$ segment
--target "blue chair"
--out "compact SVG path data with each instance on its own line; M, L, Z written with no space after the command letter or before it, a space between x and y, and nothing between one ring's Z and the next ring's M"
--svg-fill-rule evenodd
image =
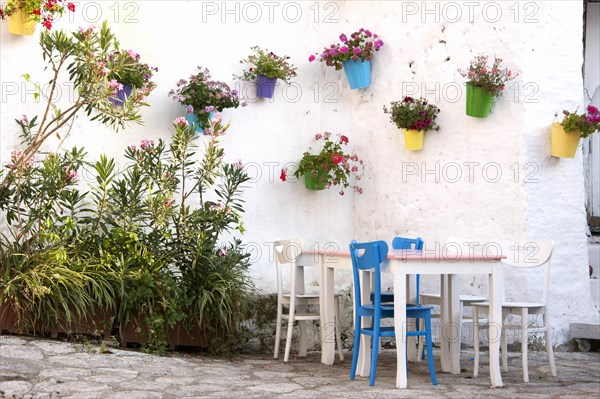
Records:
M376 374L376 367L380 337L395 337L395 331L393 326L381 326L382 318L394 318L394 309L393 304L382 303L381 296L381 281L380 264L387 258L388 246L384 241L378 241L366 243L358 243L354 241L350 244L350 251L353 268L355 308L355 332L352 365L350 376L351 381L355 379L360 343L361 334L370 335L372 339L370 385L374 385ZM413 306L406 309L407 318L421 318L425 320L425 331L407 331L406 336L425 336L427 343L429 371L433 385L437 385L431 350L431 321L430 314L431 306ZM362 305L361 300L361 291L359 275L359 271L372 271L375 287L373 303ZM372 317L371 327L362 327L361 317Z
M408 250L412 249L417 250L423 250L423 241L419 236L415 239L411 239L402 237L395 237L392 241L392 248L398 250ZM416 304L419 305L420 303L420 275L416 275ZM393 293L389 292L385 292L381 294L382 302L393 302L394 298ZM417 319L417 329L419 324Z

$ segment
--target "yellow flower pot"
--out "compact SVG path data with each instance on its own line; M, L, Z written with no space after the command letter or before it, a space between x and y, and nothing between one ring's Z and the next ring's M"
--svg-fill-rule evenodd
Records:
M416 150L420 150L423 148L424 132L423 130L416 130L404 129L404 133L406 149L415 151Z
M580 131L565 132L563 126L558 123L553 123L551 131L552 153L551 151L552 156L564 158L574 158L577 150L580 139Z
M8 17L8 28L10 33L17 35L25 35L30 36L34 34L37 24L37 22L32 15L28 15L24 13L19 8L15 13Z

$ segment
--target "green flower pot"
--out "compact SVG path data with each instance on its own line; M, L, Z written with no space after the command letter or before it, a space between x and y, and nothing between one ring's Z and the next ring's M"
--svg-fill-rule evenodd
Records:
M311 172L307 172L304 174L305 182L305 187L310 190L325 190L325 180L327 175L327 171L319 170L315 177Z
M467 93L466 114L469 116L479 118L486 118L489 114L493 105L495 97L485 90L479 87L472 86L470 83L467 83Z

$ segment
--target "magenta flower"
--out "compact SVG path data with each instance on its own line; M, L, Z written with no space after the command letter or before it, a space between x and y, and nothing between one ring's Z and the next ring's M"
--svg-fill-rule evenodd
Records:
M347 46L342 46L340 49L340 53L345 54L349 53L347 52L349 51Z
M315 55L310 55L310 57L308 59L309 62L313 62L315 59L316 58Z
M341 41L345 43L346 42L348 41L347 36L345 34L341 34L339 37Z
M194 112L194 107L192 105L188 105L186 108L186 113L191 114Z
M353 50L354 55L359 55L361 53L361 49L359 47L355 47Z

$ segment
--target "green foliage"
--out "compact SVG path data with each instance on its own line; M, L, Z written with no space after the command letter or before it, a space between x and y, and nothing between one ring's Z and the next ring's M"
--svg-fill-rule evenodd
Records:
M584 113L580 115L575 112L572 113L566 110L563 111L564 117L561 124L566 132L576 132L580 134L580 137L584 138L600 130L600 111L595 107L591 105L587 107L587 115Z
M169 96L187 107L187 113L196 115L200 124L204 125L208 123L210 112L220 112L228 108L237 108L240 104L239 97L237 91L232 89L224 82L211 80L209 69L198 67L199 73L190 76L189 80L182 79L177 82L176 87L169 92ZM240 105L245 106L245 101Z
M488 65L488 56L479 54L471 63L467 71L459 70L459 73L464 77L468 78L468 82L475 87L479 87L487 91L494 96L501 96L507 82L517 77L519 75L511 73L513 72L507 68L501 68L502 59L498 58L495 58L491 68Z
M323 141L323 147L318 154L311 154L309 151L305 152L296 169L293 173L296 178L309 174L318 179L323 184L326 189L333 187L340 187L340 195L344 194L343 189L350 187L360 195L364 191L357 184L352 182L351 179L358 180L362 178L364 171L363 161L355 154L346 153L342 146L346 146L349 142L348 136L338 134L335 140L331 140L331 133L325 132L326 133L314 135L316 141ZM280 179L283 181L287 180L288 171L284 168L281 173Z
M428 131L429 130L439 130L439 126L437 126L435 120L440 111L438 107L428 103L426 99L422 98L415 99L407 96L402 102L398 101L392 102L389 109L385 106L383 108L385 113L390 115L390 119L398 128L405 129Z
M280 57L268 50L263 50L258 45L250 48L254 53L247 57L247 59L241 60L240 63L253 65L248 70L244 70L242 76L238 77L242 80L249 81L255 81L258 75L263 75L271 79L275 78L280 79L288 83L291 78L297 75L295 67L287 61L291 57L287 56Z

